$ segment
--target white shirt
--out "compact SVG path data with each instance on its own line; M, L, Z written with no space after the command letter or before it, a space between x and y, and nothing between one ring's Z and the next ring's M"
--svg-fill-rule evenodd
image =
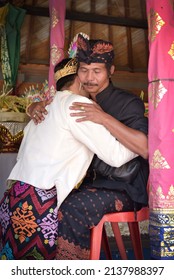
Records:
M56 93L53 102L47 107L48 114L43 122L37 125L31 120L24 130L24 136L17 157L17 162L10 174L8 179L22 181L42 189L49 189L56 185L58 197L58 208L77 183L84 177L91 162L94 154L107 163L112 166L118 167L137 156L137 155L126 148L115 139L106 128L101 125L89 121L79 122L74 121L76 118L70 116L70 112L69 106L74 102L92 102L88 98L77 95L69 91L61 91Z

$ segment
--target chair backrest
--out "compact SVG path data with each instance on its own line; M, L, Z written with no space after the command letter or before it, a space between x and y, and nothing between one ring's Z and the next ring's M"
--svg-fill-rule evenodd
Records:
M111 259L111 254L109 248L109 246L106 235L107 234L103 235L104 226L105 222L109 222L111 223L114 234L119 251L122 258L123 259L127 259L126 251L124 245L121 234L119 228L118 223L124 222L128 223L130 232L130 236L132 241L134 251L136 259L143 259L143 254L141 238L139 230L138 222L149 220L149 208L150 207L146 206L135 212L137 213L135 215L134 211L124 212L117 212L106 214L104 215L98 224L98 225L91 229L91 246L90 259L99 259L100 252L101 248L101 241L103 240L104 247L106 252L105 252L109 259ZM149 179L148 177L147 188L147 193L149 193ZM102 239L102 235L103 237L105 239Z

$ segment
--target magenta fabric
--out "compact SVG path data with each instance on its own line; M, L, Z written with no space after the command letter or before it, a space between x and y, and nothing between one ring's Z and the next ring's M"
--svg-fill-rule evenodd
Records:
M53 96L55 91L55 90L54 69L55 65L64 58L64 46L65 34L64 25L66 9L66 1L64 0L50 0L49 3L50 23L50 57L49 78L49 82L50 96Z
M174 1L170 0L146 0L148 22L149 42L149 60L148 77L149 85L148 89L149 113L149 153L150 175L149 179L150 183L149 203L150 209L150 225L149 229L150 235L151 252L152 258L159 259L174 259L174 112L173 108L174 100Z

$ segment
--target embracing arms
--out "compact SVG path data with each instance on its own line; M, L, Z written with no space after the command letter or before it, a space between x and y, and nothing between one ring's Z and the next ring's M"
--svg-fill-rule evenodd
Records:
M104 112L101 108L97 103L93 102L92 104L86 103L73 103L70 109L74 110L78 110L78 112L72 112L71 115L73 117L79 117L75 120L78 122L85 121L90 121L95 122L101 124L106 127L115 138L121 143L132 151L138 154L144 158L145 159L149 158L148 157L148 140L146 134L138 130L129 127L125 125L110 115Z
M110 115L104 112L98 104L94 102L92 103L85 103L77 102L72 104L73 105L69 107L72 111L71 116L77 118L76 120L77 122L90 121L103 125L117 140L130 150L146 159L148 158L148 142L147 135L141 131L136 129L131 128L125 125L121 122ZM39 123L43 121L45 117L43 116L47 114L46 106L53 100L37 102L30 105L29 110L30 117L34 120L35 124Z

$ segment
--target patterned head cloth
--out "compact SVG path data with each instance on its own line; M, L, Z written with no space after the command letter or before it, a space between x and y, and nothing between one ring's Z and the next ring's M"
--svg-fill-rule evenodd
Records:
M83 34L78 34L77 43L77 52L76 57L78 62L83 62L87 64L96 63L103 63L108 65L112 65L114 60L114 53L113 46L111 42L102 40L103 39L95 40L89 40L81 35Z

